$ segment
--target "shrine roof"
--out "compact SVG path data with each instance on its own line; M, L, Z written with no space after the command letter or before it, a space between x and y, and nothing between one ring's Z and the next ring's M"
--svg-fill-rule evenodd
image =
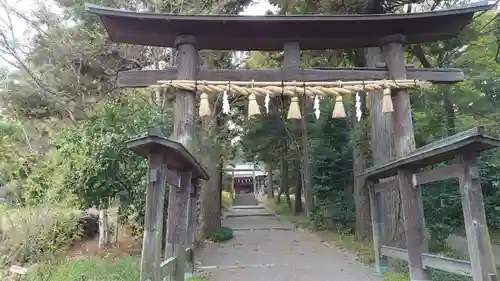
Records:
M180 35L191 35L196 37L199 49L218 50L282 50L285 42L297 41L303 50L330 49L338 49L380 46L384 37L396 34L405 35L408 44L416 44L454 38L472 20L474 13L491 9L495 5L485 2L452 9L417 13L401 14L296 15L278 16L204 15L191 15L128 11L90 4L86 4L86 10L99 16L113 42L166 47L174 47L176 38Z

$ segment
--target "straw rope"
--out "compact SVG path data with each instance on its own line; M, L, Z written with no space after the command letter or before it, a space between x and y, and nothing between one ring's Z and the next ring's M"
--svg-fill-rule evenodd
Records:
M368 93L386 88L395 89L404 89L413 88L428 87L432 84L426 81L412 80L385 80L363 81L314 82L265 82L243 81L204 81L182 80L160 80L157 85L151 87L173 87L181 90L194 91L209 93L220 93L226 91L229 93L235 93L241 95L248 96L252 93L257 96L264 96L268 94L272 96L281 95L295 96L305 94L309 96L321 95L319 96L354 94L361 91Z
M151 87L163 87L200 93L200 101L199 116L209 116L211 111L208 99L208 94L217 94L224 93L224 99L227 99L228 94L243 96L249 96L248 113L249 117L260 114L260 109L256 99L257 96L266 96L267 101L270 97L283 95L291 97L291 102L288 114L288 119L301 119L298 97L304 95L311 97L335 97L336 101L332 115L333 118L341 118L346 116L342 100L342 95L351 95L360 92L369 93L383 89L382 112L393 112L393 106L391 96L391 90L397 89L426 88L432 86L431 82L415 80L383 80L361 81L314 82L266 82L244 81L205 81L183 80L160 80L157 85Z

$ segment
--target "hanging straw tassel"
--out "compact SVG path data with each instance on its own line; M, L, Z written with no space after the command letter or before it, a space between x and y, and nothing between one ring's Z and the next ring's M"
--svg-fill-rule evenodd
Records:
M319 96L317 95L315 95L314 100L314 107L316 119L319 119L320 115L320 111Z
M300 119L302 118L298 101L299 101L298 97L292 97L287 117L287 119Z
M335 103L332 115L332 118L345 118L346 116L345 110L342 99L343 100L341 95L337 95L336 99L336 103Z
M389 87L385 87L383 91L382 108L382 112L385 113L393 112L394 111L393 106L391 95L391 90Z
M204 117L209 116L211 115L210 104L209 106L208 96L206 93L202 93L200 96L199 115L200 117Z
M258 104L254 93L252 93L249 95L248 112L248 117L251 117L255 115L260 115L260 109Z
M269 111L269 106L270 98L269 93L267 93L265 99L265 103L266 113L269 113L270 109Z

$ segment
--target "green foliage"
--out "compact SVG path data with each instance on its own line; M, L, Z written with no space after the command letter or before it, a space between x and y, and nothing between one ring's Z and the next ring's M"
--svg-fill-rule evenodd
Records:
M398 273L388 272L384 274L384 276L383 281L408 281L410 280L408 274L404 273Z
M314 163L315 163L313 175L313 193L316 197L316 202L311 219L317 228L330 228L338 230L350 230L355 217L352 200L352 196L349 192L349 188L352 184L353 179L352 172L352 151L349 132L350 130L348 121L345 119L331 119L329 110L331 110L332 103L323 102L321 109L321 116L315 125L311 137L313 138L312 143Z
M32 207L28 208L4 210L0 214L4 222L0 227L2 235L0 246L0 262L8 261L18 264L27 264L54 259L64 252L77 238L80 230L78 226L78 216L73 212L66 208L55 208Z
M222 227L218 230L208 235L208 237L207 237L210 241L218 243L225 242L230 240L234 237L233 233L233 229L229 227Z
M265 202L265 207L275 213L288 220L292 223L297 227L308 229L309 228L314 228L314 225L312 225L308 217L304 215L297 215L293 214L293 213L285 202L280 202L278 205L273 199L267 199ZM292 206L294 203L292 198L292 200Z
M201 277L195 276L191 277L187 280L190 281L207 281L207 279Z
M24 281L89 281L93 280L112 281L135 281L140 279L140 266L138 259L133 257L117 259L102 259L94 257L85 257L56 264L44 264L38 267L33 271L24 276L21 280Z
M70 190L77 197L81 207L106 206L116 197L120 197L122 219L134 214L138 216L137 225L143 225L147 170L147 164L145 160L127 148L125 142L130 139L146 133L149 128L154 127L158 128L167 135L170 131L171 115L153 104L146 103L139 99L132 96L124 96L115 103L108 103L100 114L80 124L75 128L67 129L55 143L65 160L65 164L68 168L64 181L65 189Z

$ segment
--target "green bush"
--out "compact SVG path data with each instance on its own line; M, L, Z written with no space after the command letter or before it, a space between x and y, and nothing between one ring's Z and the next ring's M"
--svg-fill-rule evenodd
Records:
M234 237L232 228L226 227L221 227L219 230L213 233L207 237L210 241L217 242L215 243L225 242L232 239Z
M0 246L0 261L4 262L0 266L6 266L10 263L24 265L52 259L64 251L77 239L79 234L78 219L77 215L70 210L45 207L28 207L19 209L3 210L0 215L2 219L2 224L0 227L2 234Z

